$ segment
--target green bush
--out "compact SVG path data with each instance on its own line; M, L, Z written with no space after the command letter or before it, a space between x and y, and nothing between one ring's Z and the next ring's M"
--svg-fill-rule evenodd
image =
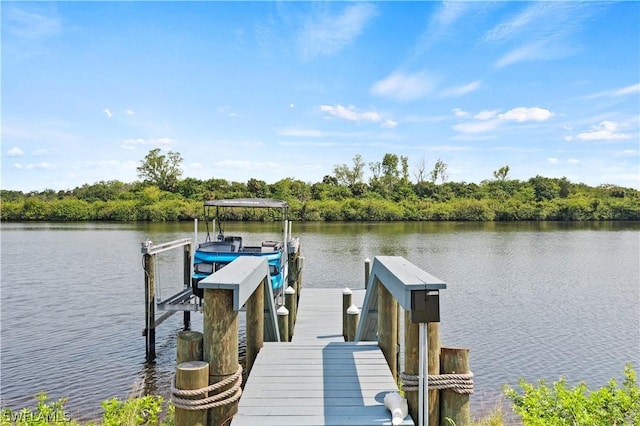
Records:
M607 385L597 390L589 392L584 382L570 389L563 377L549 386L544 380L540 380L537 385L526 382L524 379L520 379L519 384L523 391L522 395L507 385L504 389L506 397L511 400L514 412L520 416L525 426L586 425L595 426L640 425L640 391L636 379L636 374L630 364L625 367L623 384L620 388L614 378Z

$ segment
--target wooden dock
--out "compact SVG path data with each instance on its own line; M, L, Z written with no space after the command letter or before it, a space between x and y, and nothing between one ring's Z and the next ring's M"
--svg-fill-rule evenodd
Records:
M231 425L236 426L275 425L279 426L342 425L391 425L391 415L384 405L383 398L389 392L397 391L397 387L384 356L376 342L366 342L356 343L344 342L342 331L342 289L304 288L301 293L293 338L290 343L265 342L255 361L238 406L238 413L234 416ZM363 291L354 291L353 300L356 305L361 306L364 295ZM401 425L415 425L408 415Z

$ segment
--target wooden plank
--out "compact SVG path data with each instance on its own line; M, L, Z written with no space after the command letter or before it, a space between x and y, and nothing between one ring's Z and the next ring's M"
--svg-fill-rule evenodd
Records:
M391 425L391 415L384 405L384 395L398 390L382 353L375 342L345 343L342 333L342 291L338 289L319 289L307 288L302 294L298 308L298 316L292 343L265 343L254 362L252 371L246 382L239 404L239 411L232 420L232 426L250 426L369 425ZM357 301L361 304L365 292L358 292ZM402 425L414 425L409 416Z

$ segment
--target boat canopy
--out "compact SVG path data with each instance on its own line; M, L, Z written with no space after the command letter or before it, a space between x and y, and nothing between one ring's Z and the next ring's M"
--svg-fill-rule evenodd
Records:
M280 200L257 198L239 198L235 199L229 199L209 200L204 202L204 206L227 207L239 207L262 208L288 208L288 203Z

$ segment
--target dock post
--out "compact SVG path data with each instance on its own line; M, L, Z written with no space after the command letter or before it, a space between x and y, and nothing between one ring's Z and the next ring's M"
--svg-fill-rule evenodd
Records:
M348 338L348 320L347 311L352 303L352 292L349 287L345 287L342 292L342 312L343 336L345 341L349 341Z
M396 300L380 281L378 281L378 310L379 314L378 325L378 344L384 354L394 379L397 380L398 376L398 358L397 354L398 346L398 305Z
M143 258L145 285L145 332L144 332L146 343L146 358L147 362L151 362L156 358L155 341L155 284L156 280L155 273L155 255L144 254Z
M196 331L184 330L177 333L177 348L176 365L190 361L203 361L203 333Z
M413 323L411 320L411 312L405 311L404 321L405 325L404 341L405 365L405 374L418 376L420 367L419 351L420 349L419 340L419 323ZM427 374L436 375L440 374L440 352L439 323L426 323L427 335L428 359ZM440 417L439 392L437 389L429 389L428 394L429 426L438 426ZM416 420L420 418L419 409L419 393L417 389L414 391L406 391L406 396L412 418Z
M370 259L366 258L364 262L364 285L365 291L367 288L371 270L371 263Z
M436 375L440 374L440 359L441 345L439 333L439 322L428 322L426 325L428 350L427 369L427 374L432 375ZM436 389L428 390L428 394L429 426L438 426L440 423L440 402L439 398L440 392Z
M175 386L177 390L197 390L206 388L208 386L209 374L209 363L202 361L188 361L177 365L176 371ZM190 410L176 406L175 411L175 424L181 426L207 426L207 410ZM208 395L204 394L202 395L190 397L186 396L181 396L182 399L203 399Z
M183 268L184 266L184 289L191 287L191 262L192 256L191 249L192 247L190 243L184 246ZM183 311L183 320L184 330L190 330L191 327L190 322L191 318L190 311Z
M246 304L246 374L249 375L258 353L263 346L264 340L264 288L266 280L262 280L254 292L249 298Z
M288 326L289 336L292 337L294 333L295 322L296 318L297 308L296 303L296 291L292 286L288 286L285 291L285 306L289 313L288 322Z
M344 341L352 342L355 340L355 336L357 331L358 321L359 323L360 312L359 308L353 303L346 311L347 317L347 336Z
M450 418L456 425L465 426L470 425L470 412L469 393L458 393L451 389L443 389L441 392L441 412L440 414L442 418ZM441 348L441 374L469 374L469 349L455 348Z
M281 342L289 342L290 340L289 332L288 327L288 320L289 312L285 306L280 306L276 312L279 331Z
M233 291L225 289L216 289L204 288L203 319L203 344L204 360L209 363L209 385L216 384L230 378L239 371L238 340L238 314L233 307ZM237 411L237 398L228 404L208 409L208 426L221 426L228 423ZM219 389L217 394L234 388L234 382Z

